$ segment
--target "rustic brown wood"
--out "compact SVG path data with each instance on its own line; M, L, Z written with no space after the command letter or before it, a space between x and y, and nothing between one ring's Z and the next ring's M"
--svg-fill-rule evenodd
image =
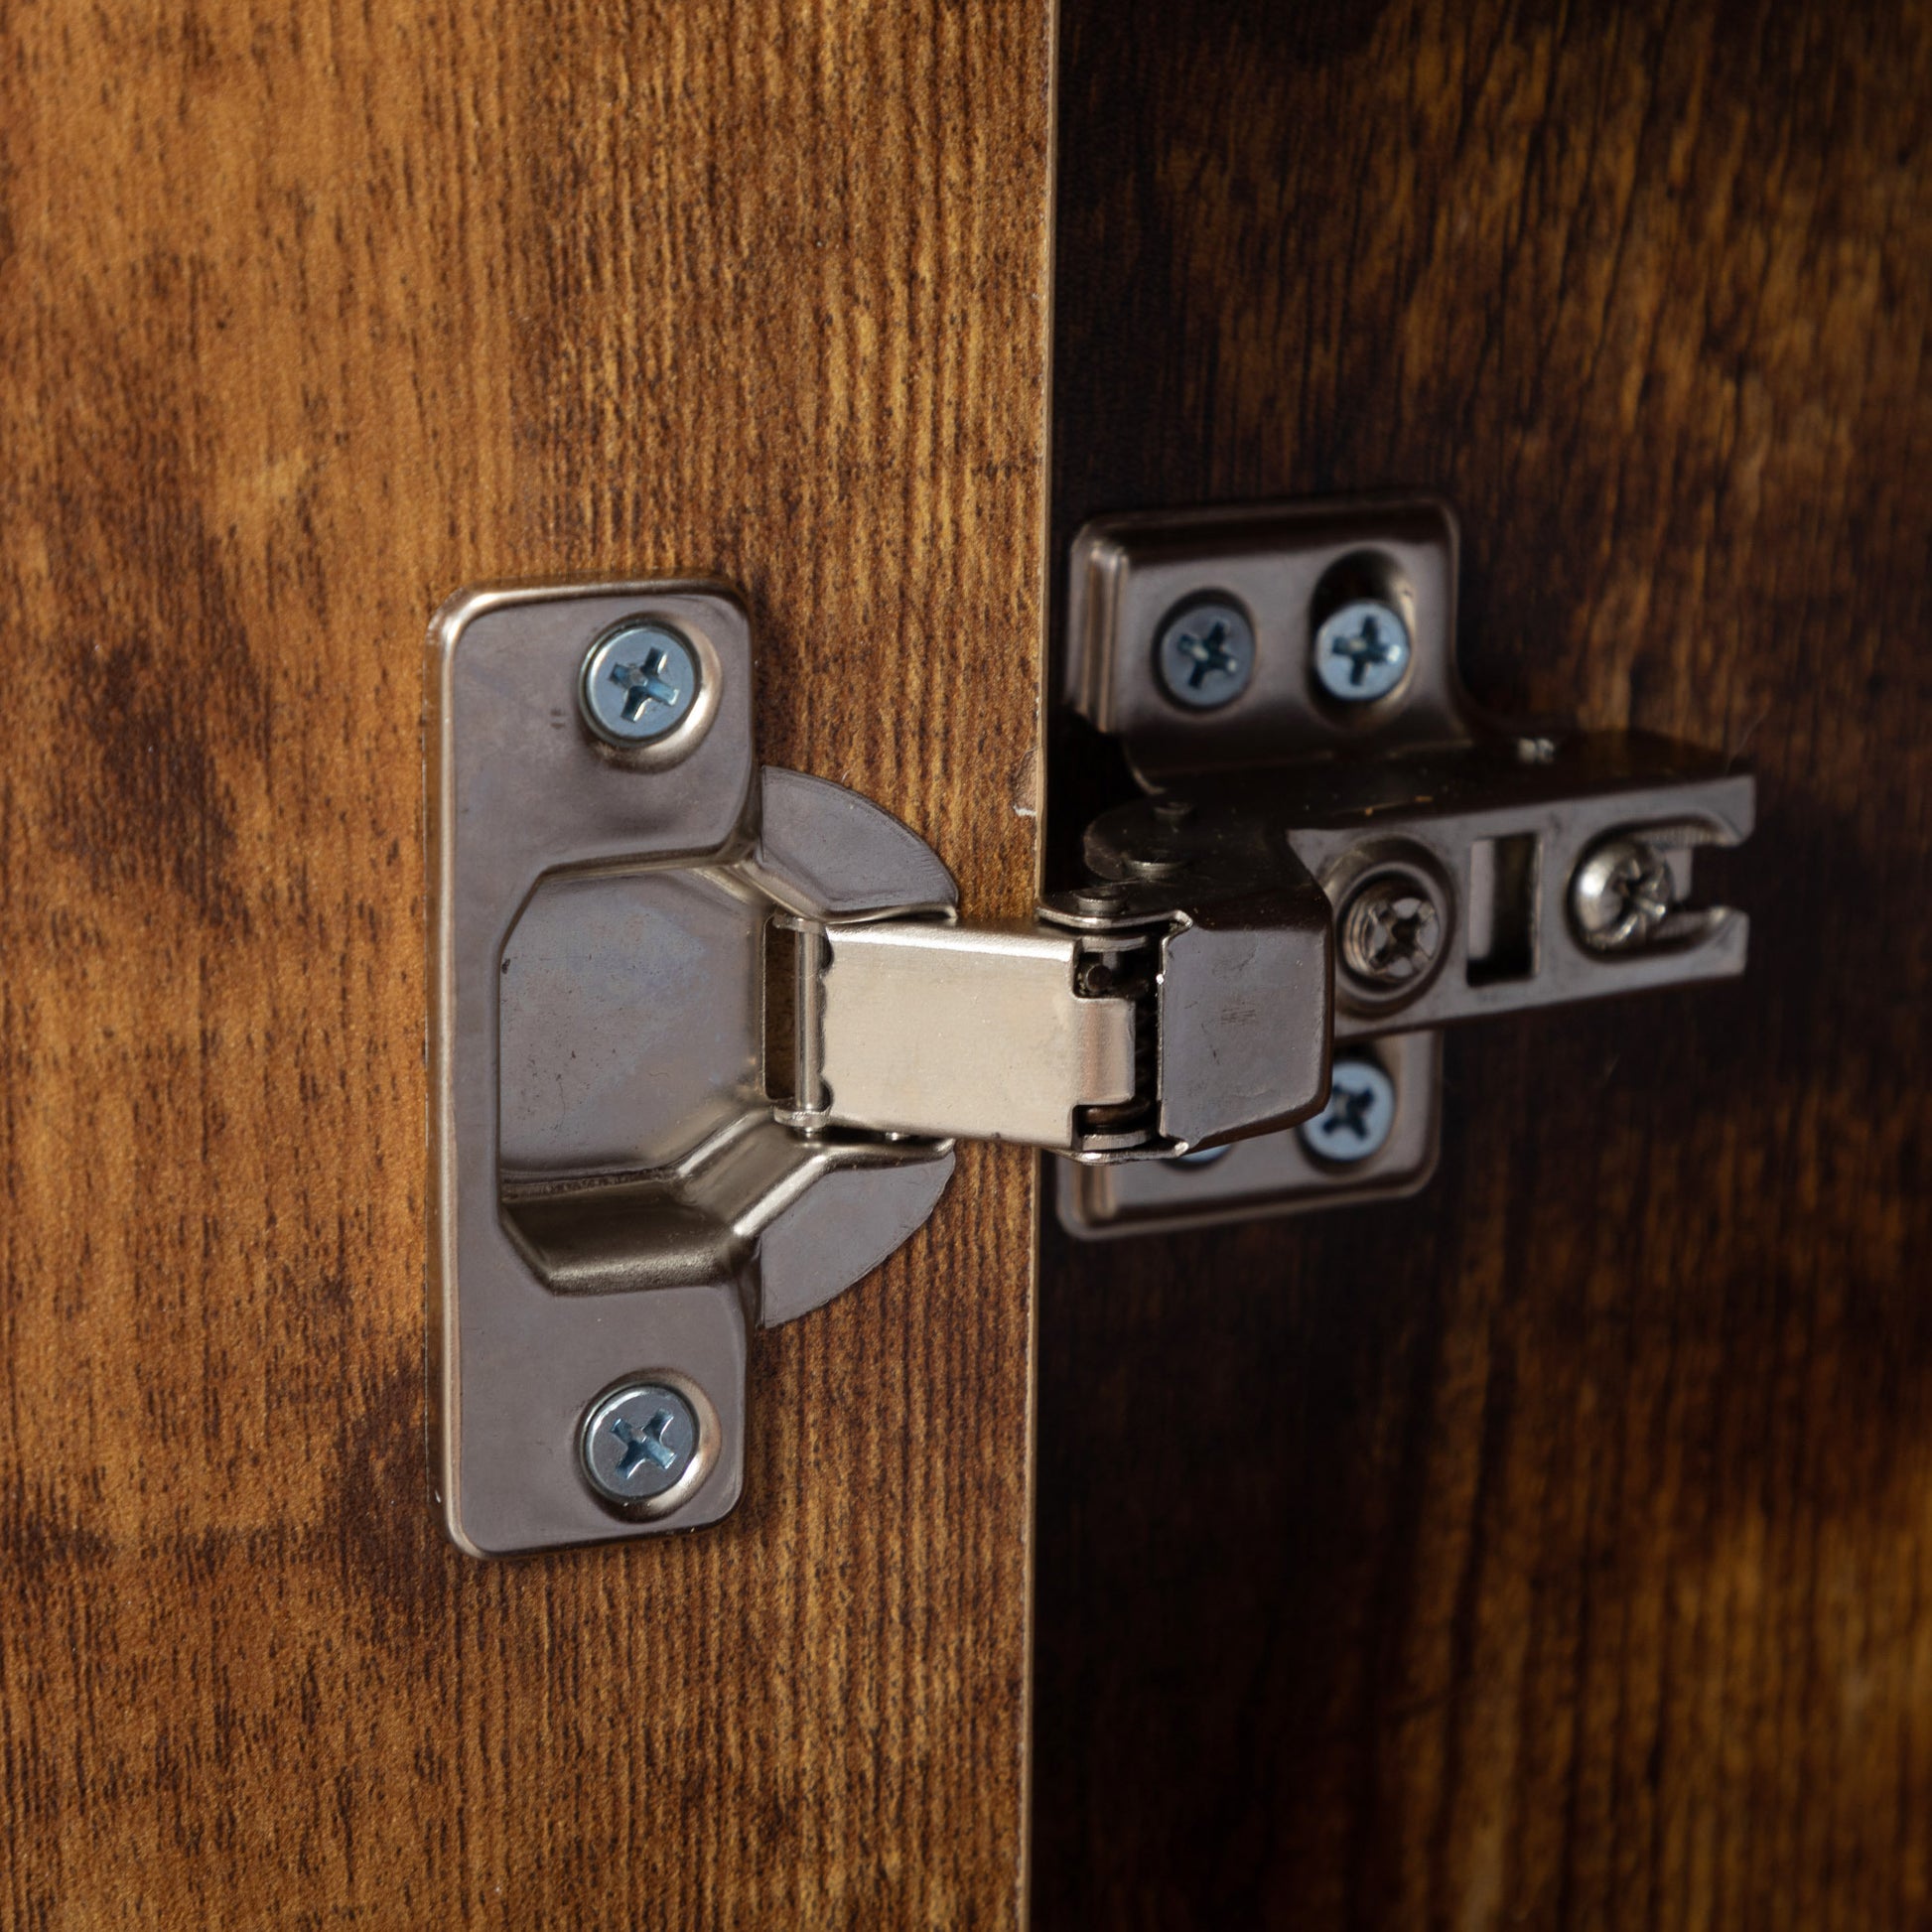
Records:
M1932 10L1806 0L1604 7L1243 6L1068 0L1063 21L1054 522L1137 505L1404 484L1442 487L1464 512L1463 661L1477 694L1504 710L1657 728L1746 754L1761 774L1762 828L1724 876L1754 916L1752 967L1742 984L1477 1030L1450 1042L1444 1171L1415 1203L1194 1238L1084 1250L1050 1234L1042 1278L1035 1896L1040 1926L1900 1926L1932 1922Z
M762 0L350 10L214 0L193 8L10 8L0 20L0 581L9 680L0 838L0 1168L6 1187L0 1451L0 1921L23 1925L1003 1923L1021 1904L1032 1164L974 1149L932 1226L877 1280L756 1347L748 1497L727 1527L672 1543L486 1568L446 1547L427 1501L423 1441L424 1150L420 653L428 614L466 580L569 572L715 571L748 587L764 641L759 729L765 757L863 786L936 843L982 915L1028 898L1045 432L1048 7Z

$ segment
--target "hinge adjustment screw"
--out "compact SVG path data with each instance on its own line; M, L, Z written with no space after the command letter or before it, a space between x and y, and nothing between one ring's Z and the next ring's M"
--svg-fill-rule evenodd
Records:
M1597 951L1621 951L1641 946L1654 935L1673 909L1676 889L1667 860L1644 839L1621 833L1599 843L1587 854L1574 876L1570 897L1573 916L1585 944Z
M1395 990L1428 978L1436 963L1444 932L1443 921L1434 900L1406 876L1369 880L1350 899L1340 924L1340 946L1344 967L1357 978L1378 988Z

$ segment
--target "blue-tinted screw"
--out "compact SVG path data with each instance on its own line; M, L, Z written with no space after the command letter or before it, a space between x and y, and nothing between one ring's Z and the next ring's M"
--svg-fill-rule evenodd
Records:
M1156 651L1157 668L1163 687L1175 702L1191 710L1217 709L1239 697L1252 679L1255 663L1255 641L1252 627L1244 613L1229 602L1195 603L1172 615L1163 625Z
M1386 1147L1396 1117L1396 1094L1393 1081L1378 1061L1357 1053L1337 1059L1332 1067L1330 1095L1324 1109L1302 1124L1299 1132L1306 1148L1328 1163L1351 1164L1369 1159Z
M1364 703L1386 695L1402 681L1413 654L1408 630L1400 615L1390 606L1375 600L1356 600L1333 612L1316 629L1311 659L1317 680L1330 696L1345 703Z
M700 1426L689 1402L676 1390L660 1383L638 1383L612 1393L596 1403L584 1421L580 1449L584 1469L594 1488L615 1501L632 1502L663 1494L683 1477L700 1446Z
M580 689L581 707L592 730L611 744L626 748L649 743L671 732L690 712L699 694L701 675L694 650L678 632L657 621L642 621L609 631L592 646L584 661Z

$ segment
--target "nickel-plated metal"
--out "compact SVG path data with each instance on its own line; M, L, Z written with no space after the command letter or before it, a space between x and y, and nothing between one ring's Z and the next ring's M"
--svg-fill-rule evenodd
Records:
M1091 997L1080 984L1081 936L1057 928L969 926L902 920L827 928L819 1031L829 1121L846 1127L1030 1143L1071 1151L1078 1146L1084 1110L1130 1103L1137 1092L1135 1000L1113 992Z
M1149 803L1136 837L1111 843L1088 836L1087 863L1102 884L1046 896L1039 908L1047 920L1114 943L1143 934L1147 950L1137 958L1145 1075L1135 1133L1119 1120L1111 1134L1082 1137L1082 1158L1171 1155L1291 1126L1319 1104L1327 1085L1334 976L1332 924L1327 898L1308 869L1266 824L1165 797Z
M1210 1151L1216 1158L1195 1164L1183 1159L1093 1162L1054 1160L1056 1209L1062 1224L1086 1239L1113 1239L1141 1233L1231 1224L1290 1212L1390 1200L1413 1194L1428 1183L1437 1169L1441 1099L1441 1032L1382 1035L1359 1050L1371 1051L1396 1084L1400 1103L1390 1135L1378 1154L1351 1164L1334 1164L1310 1151L1298 1126L1246 1138Z
M899 919L829 927L822 936L823 973L801 996L800 1087L823 1086L823 1120L844 1128L1024 1142L1090 1158L1172 1155L1291 1124L1318 1105L1327 1085L1332 933L1324 893L1280 840L1203 816L1198 827L1170 803L1158 808L1163 842L1134 854L1117 892L1086 889L1045 901L1035 923L979 927Z
M1087 877L1043 896L1031 922L962 925L945 866L907 827L834 783L755 765L748 617L725 586L683 581L474 591L447 606L430 638L432 1245L436 1478L451 1536L475 1555L506 1554L716 1521L743 1486L750 1332L814 1310L872 1269L925 1220L952 1172L955 1136L1017 1140L1071 1153L1057 1183L1062 1219L1088 1236L1396 1196L1423 1184L1437 1161L1443 1024L1741 971L1747 921L1695 896L1696 854L1749 835L1753 788L1727 761L1640 735L1504 730L1468 702L1453 669L1455 527L1441 504L1423 501L1250 508L1105 520L1075 544L1069 700L1118 741L1145 793L1094 817L1082 841Z
M1103 517L1076 537L1070 562L1064 702L1116 742L1145 793L1095 818L1081 848L1091 874L1176 886L1175 848L1242 839L1286 845L1327 895L1338 968L1324 1025L1341 1052L1373 1044L1403 1103L1383 1151L1353 1163L1314 1156L1301 1131L1263 1133L1209 1168L1145 1163L1061 1171L1060 1216L1076 1234L1099 1235L1372 1198L1420 1184L1435 1164L1435 1028L1485 1016L1734 975L1744 968L1749 923L1737 910L1697 901L1693 870L1700 850L1741 842L1753 827L1754 785L1732 761L1639 733L1579 734L1544 722L1510 730L1469 701L1454 666L1457 528L1446 504L1423 497L1229 506ZM1154 621L1209 590L1248 613L1256 639L1255 671L1240 704L1211 711L1176 708L1137 641ZM1177 798L1188 805L1183 832L1163 816Z
M1434 972L1446 935L1446 922L1427 883L1411 873L1379 873L1356 888L1339 918L1340 957L1348 972L1368 986L1385 991L1412 988Z
M1670 863L1663 853L1643 838L1620 834L1602 840L1586 855L1575 871L1571 892L1571 912L1585 943L1598 951L1615 952L1646 944L1662 929L1674 908L1675 891Z
M1336 1058L1328 1099L1319 1112L1301 1124L1299 1130L1304 1146L1322 1161L1347 1167L1371 1159L1385 1149L1397 1120L1398 1100L1394 1081L1380 1061L1368 1053L1354 1052Z
M1478 719L1456 676L1452 646L1458 534L1448 506L1432 496L1217 506L1191 510L1133 512L1095 519L1075 537L1069 565L1064 703L1117 743L1134 774L1149 788L1196 783L1203 776L1334 752L1372 749L1379 759L1412 747L1467 740ZM1247 613L1255 637L1254 672L1240 703L1203 712L1176 706L1161 683L1146 645L1171 612L1210 593ZM1311 663L1311 627L1359 594L1398 615L1411 648L1406 673L1392 690L1368 703L1339 700L1324 687Z
M743 1484L749 1333L812 1311L872 1270L926 1219L955 1166L945 1141L808 1132L781 1121L764 1087L764 932L777 917L950 916L955 888L934 854L887 813L829 781L757 767L752 752L750 623L736 595L717 583L676 581L475 590L447 605L430 637L432 1404L435 1483L449 1534L474 1556L507 1555L710 1523L733 1508ZM588 1483L577 1442L581 1417L626 1361L687 1392L705 1444L685 1480L622 1511ZM687 638L704 671L697 704L664 739L625 754L586 731L560 730L591 643L653 624Z
M1327 616L1315 629L1311 657L1315 677L1328 696L1344 704L1365 704L1385 697L1399 686L1411 665L1412 649L1407 626L1400 613L1390 605L1374 599L1353 599Z
M1210 596L1174 611L1162 624L1156 650L1157 673L1163 689L1173 701L1185 709L1207 711L1229 705L1247 689L1255 668L1255 636L1246 613L1227 599Z
M1234 1143L1224 1143L1217 1146L1199 1149L1183 1154L1168 1157L1169 1165L1183 1168L1199 1168L1214 1164L1227 1157L1233 1150Z
M1189 835L1285 844L1321 885L1342 927L1331 1030L1338 1040L1737 975L1747 955L1748 919L1733 908L1695 902L1695 859L1699 850L1740 843L1753 825L1753 781L1721 758L1636 734L1571 736L1548 762L1525 764L1509 750L1480 744L1410 754L1399 761L1324 759L1249 770L1226 778L1200 802ZM1645 945L1607 951L1586 943L1571 918L1570 881L1587 852L1633 826L1671 864L1674 898L1670 916ZM1385 874L1432 888L1442 922L1432 971L1393 985L1375 985L1349 969L1345 916L1358 887ZM1141 799L1103 814L1087 829L1083 854L1093 870L1124 871L1129 854L1173 837L1156 817L1154 800Z

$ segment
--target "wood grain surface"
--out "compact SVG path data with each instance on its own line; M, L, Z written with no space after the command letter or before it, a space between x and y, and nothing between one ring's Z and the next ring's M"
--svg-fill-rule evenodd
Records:
M1086 1251L1049 1232L1041 1288L1036 1912L1041 1927L1900 1927L1932 1923L1932 9L1817 0L1271 7L1066 0L1054 412L1056 539L1104 509L1392 485L1443 488L1464 515L1463 663L1476 695L1503 710L1665 730L1748 757L1761 777L1761 830L1711 875L1751 911L1753 963L1741 984L1474 1029L1449 1042L1443 1172L1413 1203Z
M1028 901L1044 503L1049 5L723 0L362 9L212 0L89 11L29 3L0 13L0 611L6 633L7 749L0 772L0 1922L21 1926L1002 1924L1019 1915L1023 1862L1032 1163L975 1149L932 1224L878 1279L756 1347L748 1496L727 1526L688 1539L505 1566L475 1565L443 1543L425 1483L421 637L430 612L466 580L572 573L717 572L746 586L760 629L762 755L864 788L939 847L981 916Z

